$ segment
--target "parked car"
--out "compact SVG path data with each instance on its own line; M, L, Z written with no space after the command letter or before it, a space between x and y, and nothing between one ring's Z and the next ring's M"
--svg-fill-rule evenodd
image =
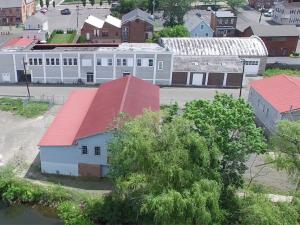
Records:
M70 9L66 8L66 9L61 10L61 15L70 15L71 13Z
M264 13L264 16L267 17L272 17L273 15L273 9L269 9L268 11Z
M43 8L40 9L40 12L44 14L48 11L48 9L43 7Z

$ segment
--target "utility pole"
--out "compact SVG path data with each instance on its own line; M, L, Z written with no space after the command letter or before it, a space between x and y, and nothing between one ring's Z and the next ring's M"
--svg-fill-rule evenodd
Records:
M27 91L28 95L28 99L29 101L31 96L30 93L28 81L27 72L26 68L27 70L27 62L26 62L24 57L23 56L23 60L24 74L26 82Z
M153 18L154 20L154 16L155 4L155 0L152 0L152 12Z
M242 64L243 62L242 76L240 87L239 96L239 98L241 98L243 85L244 74L245 70L245 59L241 59Z
M79 2L76 6L77 16L77 31L79 27Z

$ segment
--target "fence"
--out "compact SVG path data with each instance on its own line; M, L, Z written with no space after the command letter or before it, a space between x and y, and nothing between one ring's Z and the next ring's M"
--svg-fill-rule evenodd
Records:
M30 101L42 102L46 102L50 104L51 105L62 105L66 102L67 98L66 96L61 96L53 95L49 96L45 95L40 95L42 96L32 96L30 97ZM6 95L0 95L0 99L1 97L12 98L19 98L24 100L28 100L28 96L24 96Z

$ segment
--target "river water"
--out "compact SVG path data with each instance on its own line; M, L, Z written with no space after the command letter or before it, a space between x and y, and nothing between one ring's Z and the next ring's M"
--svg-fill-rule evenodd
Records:
M0 202L0 225L64 225L64 223L60 220L58 218L54 210L49 208L43 207L33 207L26 205L16 205L8 206Z

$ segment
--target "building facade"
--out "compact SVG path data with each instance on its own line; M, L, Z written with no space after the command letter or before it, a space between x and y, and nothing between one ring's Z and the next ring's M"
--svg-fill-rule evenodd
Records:
M122 41L124 42L137 43L143 43L148 39L152 38L153 34L153 26L154 22L152 16L149 14L139 9L136 9L126 14L122 17Z
M249 6L250 6L256 9L269 9L273 7L274 5L274 0L248 0Z
M251 87L249 93L248 102L253 108L258 124L265 128L266 134L271 134L276 132L276 126L280 120L300 120L300 79L295 77L291 77L284 75L279 75L270 78L266 78L261 80L255 81L251 83Z
M236 33L236 30L237 18L232 12L228 11L212 11L211 16L211 20L210 25L214 32L214 37L234 37Z
M132 76L125 77L106 83L97 88L85 89L73 92L64 105L39 143L40 149L41 171L44 173L68 175L73 176L84 176L105 177L109 171L110 155L106 145L112 137L112 133L115 127L114 123L120 113L124 113L131 117L135 117L139 115L143 114L144 110L159 111L160 107L159 100L159 87ZM77 115L70 116L74 111Z
M33 0L0 0L0 26L13 26L19 24L21 24L25 22L27 18L34 14L35 10L35 1Z
M121 43L121 20L112 16L108 15L105 20L102 20L91 15L90 15L86 21L84 23L81 29L81 36L85 37L86 41L90 43Z
M184 24L188 31L189 31L190 37L212 37L214 32L210 26L200 17L196 15L192 16L191 16L186 19Z
M273 15L272 20L278 24L287 25L300 25L300 2L298 1L293 1L295 2L289 1L290 2L284 1L280 2L279 2L274 5L274 11Z
M259 36L265 44L270 56L273 57L288 56L296 51L298 43L299 37L299 33L296 27L292 25L285 25L284 27L280 25L275 25L271 26L267 25L252 25L247 28L243 33L243 37L249 37L253 35ZM284 33L283 31L284 28Z

